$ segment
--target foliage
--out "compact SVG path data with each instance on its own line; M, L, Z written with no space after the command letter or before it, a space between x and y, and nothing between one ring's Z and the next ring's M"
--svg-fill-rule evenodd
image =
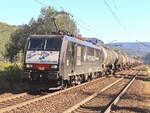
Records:
M11 36L11 40L7 46L7 51L5 55L6 59L7 58L12 62L18 60L17 54L21 52L22 53L26 43L27 39L30 35L45 35L52 34L52 32L56 32L56 27L55 29L54 23L52 19L52 17L54 17L56 18L56 22L60 30L61 31L65 31L70 33L73 34L77 33L77 28L74 20L72 19L67 15L57 15L58 11L50 7L49 8L41 10L41 13L37 20L36 20L32 18L29 23L28 25L24 25L14 33Z
M29 89L29 87L27 83L22 82L22 78L23 72L21 63L12 63L6 62L8 63L0 63L0 68L1 66L0 71L0 92L10 91L15 93L16 92L24 91Z
M12 33L18 29L20 27L10 25L0 22L0 61L4 60L3 54L4 56L6 49L5 47L8 42L9 42L11 33Z
M142 80L146 81L150 81L150 77L146 77Z
M8 62L4 63L5 62L0 62L0 71L4 71L5 69L6 68L13 65L14 64L12 64Z
M0 73L1 77L0 75L1 79L3 78L8 81L16 81L21 80L22 70L18 65L11 65L7 67L6 67L3 72Z
M22 69L22 64L20 63L16 63L4 62L0 62L0 73L2 71L6 71L6 69L8 69L10 67L17 67L21 69Z

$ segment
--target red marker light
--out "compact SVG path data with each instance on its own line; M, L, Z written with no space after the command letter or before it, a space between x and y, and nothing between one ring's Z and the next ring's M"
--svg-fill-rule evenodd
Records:
M34 64L33 67L33 69L46 70L50 69L50 64Z

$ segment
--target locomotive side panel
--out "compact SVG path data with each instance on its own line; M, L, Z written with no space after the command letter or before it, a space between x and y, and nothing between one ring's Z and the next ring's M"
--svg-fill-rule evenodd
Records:
M64 73L62 73L62 74L64 78L65 79L69 79L69 76L73 74L75 70L74 63L75 65L75 59L74 61L75 57L75 43L71 42L68 41L67 44L66 51L64 57L64 63L62 67L60 68L62 68Z
M65 79L69 79L69 76L79 75L83 74L96 72L101 71L100 60L99 52L100 50L88 47L87 47L83 45L68 41L67 44L66 53L65 51L64 66L63 64L61 68L64 70L64 73L61 74L63 75Z

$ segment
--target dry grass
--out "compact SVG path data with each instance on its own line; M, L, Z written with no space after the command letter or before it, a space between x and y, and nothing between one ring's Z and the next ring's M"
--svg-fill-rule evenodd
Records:
M147 66L148 76L150 76L150 65Z

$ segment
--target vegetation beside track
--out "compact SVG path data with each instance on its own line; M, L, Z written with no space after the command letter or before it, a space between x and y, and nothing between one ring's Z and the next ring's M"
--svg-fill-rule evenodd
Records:
M144 81L150 81L150 76L148 76L144 78Z
M11 34L17 30L18 28L19 30L19 27L11 25L5 24L7 23L0 22L0 61L5 61L6 59L5 60L4 55L6 52L6 46L9 42L10 40Z
M148 76L144 77L144 79L142 80L146 81L150 81L150 65L147 66Z
M20 63L12 63L6 62L8 63L0 63L0 93L5 92L10 92L15 93L24 91L28 89L28 86L26 82L23 82L22 76L23 74L22 64Z
M149 75L150 77L150 64L149 66L148 64L147 69Z

